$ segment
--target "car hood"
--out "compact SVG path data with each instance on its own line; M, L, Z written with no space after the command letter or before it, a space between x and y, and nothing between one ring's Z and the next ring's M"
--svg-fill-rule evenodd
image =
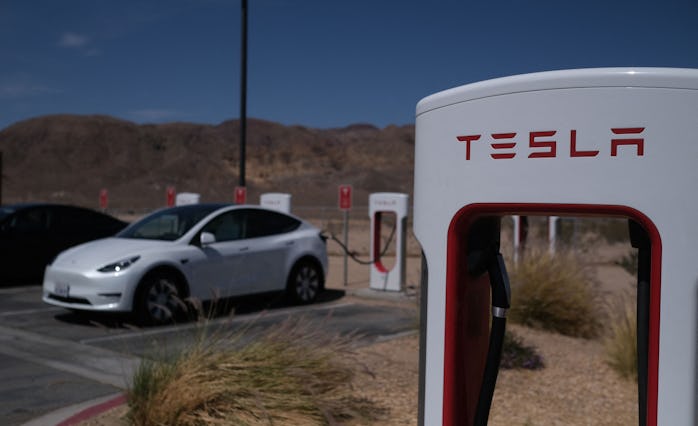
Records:
M149 240L121 238L109 238L92 241L69 249L61 253L54 261L52 265L57 267L84 268L99 268L112 263L134 256L139 256L146 252L153 250L161 250L168 247L172 247L173 243L169 241Z

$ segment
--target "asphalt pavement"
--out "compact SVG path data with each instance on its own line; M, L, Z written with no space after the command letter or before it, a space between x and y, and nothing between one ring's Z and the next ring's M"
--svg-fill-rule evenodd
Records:
M177 350L201 336L201 323L193 322L172 326L141 328L131 327L119 317L78 315L69 311L42 304L40 286L0 288L0 410L3 425L54 425L86 407L112 399L124 391L141 359ZM318 303L306 306L290 306L263 298L251 298L235 301L235 315L225 315L207 322L207 326L226 333L245 329L247 338L252 339L256 333L285 321L298 319L315 325L330 333L354 333L363 342L368 343L415 330L417 326L417 310L410 304L363 303L361 298L354 297L347 299L343 291L329 289ZM372 298L369 290L362 296ZM375 294L379 298L385 298L385 294ZM402 297L398 294L389 297Z

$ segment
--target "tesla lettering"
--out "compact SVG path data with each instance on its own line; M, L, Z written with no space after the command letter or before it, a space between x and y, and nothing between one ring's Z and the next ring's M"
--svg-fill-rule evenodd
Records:
M563 143L563 136L555 130L548 130L544 131L528 131L528 145L527 158L558 158L558 143ZM635 156L640 157L644 156L644 127L631 127L627 128L612 128L610 138L610 157L617 157L621 148L626 146L635 147ZM491 147L490 157L497 160L515 158L518 153L516 149L517 145L517 132L508 132L506 133L491 133L484 139ZM600 154L600 150L583 149L578 145L577 130L573 129L569 131L569 139L565 138L568 142L570 158L587 157L596 157ZM457 140L465 143L466 153L466 162L471 159L471 148L473 142L479 143L483 139L481 134L456 136ZM625 149L627 155L632 155L632 149Z

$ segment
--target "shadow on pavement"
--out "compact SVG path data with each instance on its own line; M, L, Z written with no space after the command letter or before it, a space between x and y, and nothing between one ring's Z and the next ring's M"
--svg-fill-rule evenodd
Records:
M204 318L213 319L233 315L248 315L257 313L267 310L273 310L299 306L290 303L284 293L272 293L259 295L230 298L196 304L194 309L190 309L191 314L186 318L182 318L177 322L192 322ZM104 313L98 313L86 311L66 311L54 316L55 320L68 324L87 327L118 329L134 329L143 327L136 324L128 314ZM346 293L345 290L325 289L318 297L314 305L334 302L344 297Z

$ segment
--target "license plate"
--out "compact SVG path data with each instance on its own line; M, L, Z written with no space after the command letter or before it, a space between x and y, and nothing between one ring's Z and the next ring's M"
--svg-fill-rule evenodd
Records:
M54 287L54 293L58 296L67 298L69 296L70 286L66 283L56 283Z

